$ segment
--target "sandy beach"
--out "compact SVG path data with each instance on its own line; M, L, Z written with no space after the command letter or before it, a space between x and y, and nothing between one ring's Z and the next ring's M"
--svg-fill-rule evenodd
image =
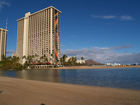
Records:
M0 77L0 105L41 105L41 103L44 103L46 105L140 105L140 91L134 90L116 89L112 88L96 87L83 86L75 85L62 84L45 82L36 81L19 79L10 78L4 77Z

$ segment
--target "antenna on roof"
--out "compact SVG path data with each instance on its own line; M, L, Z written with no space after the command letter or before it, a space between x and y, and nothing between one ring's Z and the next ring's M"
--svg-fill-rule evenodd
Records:
M8 26L8 16L6 19L6 23L5 27L7 30Z

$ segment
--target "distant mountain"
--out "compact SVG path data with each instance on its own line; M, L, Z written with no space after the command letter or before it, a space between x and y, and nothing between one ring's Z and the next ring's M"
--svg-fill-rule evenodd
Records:
M91 59L87 59L89 60L86 60L86 64L89 65L102 65L102 64Z

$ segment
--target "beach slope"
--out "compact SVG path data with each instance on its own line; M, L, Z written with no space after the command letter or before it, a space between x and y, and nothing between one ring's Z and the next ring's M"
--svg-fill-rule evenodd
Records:
M41 105L41 103L44 103L46 105L140 105L140 91L132 90L116 89L112 88L96 87L83 86L75 85L62 84L45 82L36 81L19 79L10 78L4 77L0 77L0 105Z

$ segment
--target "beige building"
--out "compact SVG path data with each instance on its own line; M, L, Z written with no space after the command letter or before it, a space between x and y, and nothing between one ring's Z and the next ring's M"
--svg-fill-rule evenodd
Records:
M7 38L7 34L8 30L0 28L0 62L2 60L2 56L6 56L6 46Z
M32 14L29 12L25 14L25 17L18 20L18 24L17 41L17 48L16 55L20 57L21 58L24 56L37 55L40 57L44 55L46 55L49 61L49 62L54 63L59 60L60 54L60 15L61 11L51 6L52 7L49 7L39 11ZM23 63L26 61L22 60L20 61Z

